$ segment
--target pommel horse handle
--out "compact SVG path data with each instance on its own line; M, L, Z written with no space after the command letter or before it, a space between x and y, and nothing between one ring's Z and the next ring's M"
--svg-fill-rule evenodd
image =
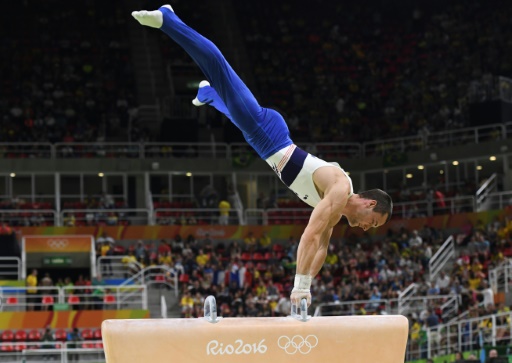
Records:
M222 317L218 317L217 314L217 310L216 301L214 296L210 295L205 299L204 306L204 319L213 324L219 322Z
M209 322L213 324L217 323L223 318L217 316L217 310L216 301L214 296L210 295L205 299L204 306L204 319ZM302 299L300 303L300 315L297 311L298 307L294 304L291 305L291 317L302 322L306 322L310 320L311 316L307 314L307 303L306 299Z
M300 315L297 311L298 307L297 305L292 303L291 306L291 317L295 319L300 321L305 322L309 321L311 318L307 311L308 307L307 306L307 301L305 298L301 300L300 305Z

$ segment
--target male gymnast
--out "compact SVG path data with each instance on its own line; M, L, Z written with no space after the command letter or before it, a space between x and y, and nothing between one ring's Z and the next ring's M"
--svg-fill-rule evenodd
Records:
M382 226L390 219L392 212L392 202L390 196L379 188L354 194L351 178L337 163L329 163L306 152L292 143L286 122L277 111L260 106L254 96L228 63L217 47L210 41L182 22L175 13L171 5L164 5L157 10L151 11L133 11L132 16L143 25L160 29L183 48L193 58L208 80L200 83L197 97L192 101L195 106L211 105L228 117L242 132L246 140L254 149L262 159L266 161L286 186L290 188L299 198L314 208L307 225L301 237L297 252L297 261L294 285L290 298L293 304L299 305L301 300L305 297L309 306L311 302L310 288L313 277L317 275L325 260L330 239L334 227L344 215L351 227L359 227L366 231L370 228Z

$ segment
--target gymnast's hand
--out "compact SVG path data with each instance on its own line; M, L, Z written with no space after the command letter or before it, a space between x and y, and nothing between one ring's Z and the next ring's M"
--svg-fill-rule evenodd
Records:
M291 293L290 299L292 304L297 305L295 306L300 306L300 304L301 300L305 298L307 302L307 306L309 307L311 303L311 294L310 289L302 289L296 288L294 287Z

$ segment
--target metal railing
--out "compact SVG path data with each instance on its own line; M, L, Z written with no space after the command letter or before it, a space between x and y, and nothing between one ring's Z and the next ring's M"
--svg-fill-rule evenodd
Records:
M438 273L443 270L447 263L449 263L455 256L455 241L453 236L449 236L443 244L429 260L429 265L430 281L434 281Z
M19 341L9 342L0 342L0 361L7 363L10 362L37 362L41 361L66 362L72 361L89 362L98 362L105 361L103 346L103 342L100 340L61 341L60 341L29 341L23 342Z
M70 308L77 309L147 309L147 286L143 284L138 285L132 284L128 286L109 285L60 287L53 286L49 287L0 287L0 298L2 303L0 306L0 311L24 311L37 310L46 311L51 310L54 304L68 304Z
M154 211L154 220L157 225L176 225L174 224L185 225L210 224L219 224L219 209L217 208L164 208L156 208ZM228 218L228 224L234 224L238 223L238 219Z
M17 257L0 257L0 280L4 279L21 280L21 276L22 266L21 259Z
M406 219L418 217L425 217L440 214L444 214L448 213L452 214L466 212L471 212L475 211L475 197L471 196L459 196L455 197L447 198L444 199L446 206L444 207L439 207L435 201L429 200L427 199L415 201L394 203L393 208L393 216L394 216Z
M18 142L14 143L0 143L0 156L2 159L21 158L40 158L49 159L55 157L54 150L54 146L50 143L31 143Z
M512 289L512 260L508 259L500 264L500 265L489 271L489 279L490 285L494 293L502 292L509 293Z
M0 220L12 226L34 226L55 225L59 225L60 222L58 218L59 216L55 210L47 209L36 209L22 210L4 209L0 209Z
M160 265L156 266L150 266L143 269L136 274L129 278L119 285L121 287L132 286L133 284L138 285L160 284L164 284L168 286L174 290L175 296L178 296L179 291L178 276L178 272L174 269L168 266L164 265Z
M231 158L231 149L229 145L222 143L176 143L170 144L158 143L142 144L144 154L143 155L144 158L172 158L170 157L179 158L202 158L223 159L227 159Z
M504 192L496 192L487 194L486 200L486 204L487 208L493 210L502 209L506 207L507 206L512 206L512 191L508 191Z
M123 143L117 142L89 143L63 143L0 143L0 155L4 158L115 158L140 158L195 157L220 158L230 158L241 151L249 153L255 153L247 144L203 143ZM411 136L361 143L302 143L298 146L320 157L329 160L345 158L356 158L380 156L391 153L435 149L442 147L507 139L512 137L512 122L435 132L423 136Z
M480 211L485 209L488 203L487 198L489 194L496 192L497 186L497 174L493 173L477 191L475 194L475 199L476 211Z
M62 221L64 222L74 217L75 224L82 225L96 225L100 223L107 225L118 225L122 224L135 225L146 225L151 224L152 220L148 209L133 208L135 209L67 209L62 211L60 215Z
M457 351L466 351L480 349L483 344L495 346L503 341L508 341L509 337L512 332L512 324L508 323L512 317L510 312L494 314L446 324L441 324L434 328L427 328L427 345L426 347L429 359L433 356L447 354Z
M113 278L122 278L124 279L129 278L141 271L145 267L137 261L130 258L131 257L126 255L124 256L102 256L98 257L97 264L97 273L99 276Z
M408 312L411 305L412 300L416 294L417 293L418 285L414 283L412 284L411 284L405 289L398 294L398 313L404 315Z

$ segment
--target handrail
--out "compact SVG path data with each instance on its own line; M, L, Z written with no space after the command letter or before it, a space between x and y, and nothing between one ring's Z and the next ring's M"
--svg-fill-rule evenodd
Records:
M422 150L429 146L436 146L442 141L443 145L449 146L454 144L481 143L483 138L505 139L512 137L512 122L508 122L465 128L433 132L424 136L414 135L360 143L351 142L341 143L328 142L324 143L299 143L300 147L305 149L312 148L322 155L324 147L332 157L339 158L348 156L352 158L369 157L383 154L390 151L401 152L412 150ZM242 146L249 152L254 152L248 145L235 143L228 145L224 143L133 143L111 142L75 142L71 143L59 142L54 144L48 143L0 143L0 155L2 152L15 157L16 153L22 156L28 154L32 156L55 159L74 157L121 157L136 158L143 159L148 157L152 148L161 146L170 148L190 145L194 147L219 148L225 152L206 153L201 157L224 158L230 158L234 150Z
M122 282L119 286L128 287L134 284L163 284L168 286L174 289L175 296L178 296L179 291L178 276L178 272L174 269L168 266L164 265L158 265L156 266L149 266L143 269L136 274Z
M68 286L56 287L58 286L38 287L14 287L6 286L0 287L0 297L2 304L0 304L0 311L9 308L21 308L33 306L39 306L43 307L57 303L66 303L69 296L72 295L79 297L79 301L70 304L80 306L92 304L115 304L118 310L124 305L139 305L143 309L147 309L147 286L143 284L133 284L128 286L120 285L103 285L81 286ZM112 291L115 293L116 301L112 303L100 301L89 301L89 299L95 295L91 293L96 290L106 293ZM140 300L124 302L123 298L128 294L131 296L140 291ZM46 296L52 298L53 302L43 302L41 299ZM15 297L18 301L9 302L8 297ZM36 293L32 295L26 293L30 290L36 290ZM27 298L38 299L38 302L31 301L27 301Z
M476 191L475 195L477 198L477 202L480 203L482 199L482 195L487 188L492 184L490 183L495 183L497 178L497 174L495 173L493 173L480 188Z
M438 273L441 271L448 261L449 262L455 255L455 241L453 236L449 236L443 244L429 260L429 265L430 281L433 281Z
M22 265L21 260L19 257L11 256L13 257L0 257L0 279L1 279L7 276L16 276L16 280L21 280ZM8 271L12 269L15 268L16 272ZM10 264L9 261L13 261L16 263L14 264ZM5 272L4 269L8 269ZM4 261L7 263L2 263Z
M67 215L71 214L75 217L75 221L87 222L98 222L96 220L98 216L108 225L110 223L109 219L109 215L114 214L115 219L112 225L116 225L121 222L137 222L142 220L143 223L137 223L140 224L149 224L150 218L150 214L148 209L140 208L115 208L111 209L63 209L60 214L62 222L66 220ZM89 221L87 214L93 213L93 219ZM142 216L137 214L143 214Z

